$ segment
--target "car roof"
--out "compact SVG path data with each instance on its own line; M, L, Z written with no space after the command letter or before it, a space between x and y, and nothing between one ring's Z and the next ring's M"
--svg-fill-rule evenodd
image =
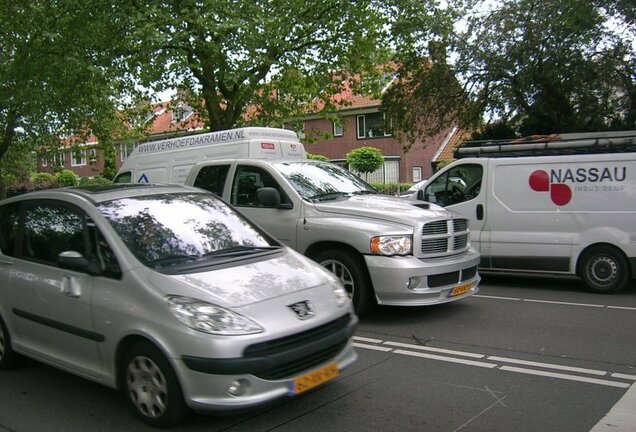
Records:
M8 199L6 201L15 201L28 198L48 199L64 196L72 195L81 197L89 201L96 203L108 201L115 199L127 198L168 193L181 193L185 192L196 193L210 193L201 189L193 187L175 184L123 183L116 184L79 186L62 188L40 190L31 192Z

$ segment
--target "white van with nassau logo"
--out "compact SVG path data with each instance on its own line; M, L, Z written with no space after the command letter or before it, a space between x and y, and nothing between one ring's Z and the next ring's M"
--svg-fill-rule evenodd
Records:
M431 177L411 199L428 201L458 212L470 220L471 242L481 253L480 271L507 271L579 275L587 288L595 292L615 292L624 289L631 278L636 278L636 131L595 133L569 134L511 141L486 142L468 142L456 149L457 160Z

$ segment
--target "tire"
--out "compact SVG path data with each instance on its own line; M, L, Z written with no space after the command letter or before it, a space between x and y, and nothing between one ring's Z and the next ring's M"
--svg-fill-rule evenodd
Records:
M581 258L579 269L579 275L589 291L599 293L614 293L623 290L628 284L630 275L628 263L622 253L614 248L609 246L595 246L584 253Z
M162 428L175 425L184 419L189 412L184 402L182 391L175 373L165 356L155 346L148 342L139 342L131 347L123 358L122 373L122 387L124 391L126 402L130 408L139 419L150 426Z
M12 348L11 338L7 328L1 318L0 320L0 370L6 370L14 368L18 365L19 356Z
M333 273L340 279L344 286L352 301L355 311L358 316L362 316L369 312L375 305L375 299L369 275L362 259L356 252L342 249L334 249L321 252L315 256L315 261Z

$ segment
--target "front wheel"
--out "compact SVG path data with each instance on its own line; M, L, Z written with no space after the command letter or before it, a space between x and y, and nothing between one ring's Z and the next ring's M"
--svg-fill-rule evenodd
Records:
M13 351L11 342L11 338L9 334L8 330L1 318L0 321L0 370L4 370L11 369L17 366L18 360L18 354Z
M623 255L619 251L612 247L608 246L596 246L585 252L580 261L579 274L583 280L588 290L597 293L614 293L623 289L627 286L629 279L629 269L627 261Z
M127 403L137 417L150 426L159 427L167 427L175 425L183 419L187 413L187 408L184 403L181 389L176 376L167 359L156 347L148 342L141 342L134 345L126 354L123 365L123 386Z
M318 263L333 273L339 278L352 301L355 311L358 316L362 316L368 312L375 304L375 300L371 282L362 258L354 251L349 251L341 249L334 249L321 252L314 258Z

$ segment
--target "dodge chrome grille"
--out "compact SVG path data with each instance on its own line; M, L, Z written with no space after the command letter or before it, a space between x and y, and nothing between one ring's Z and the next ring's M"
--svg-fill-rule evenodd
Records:
M422 227L421 247L420 251L423 257L435 257L458 254L469 248L469 240L468 219L450 219L448 220L440 220L427 223Z

